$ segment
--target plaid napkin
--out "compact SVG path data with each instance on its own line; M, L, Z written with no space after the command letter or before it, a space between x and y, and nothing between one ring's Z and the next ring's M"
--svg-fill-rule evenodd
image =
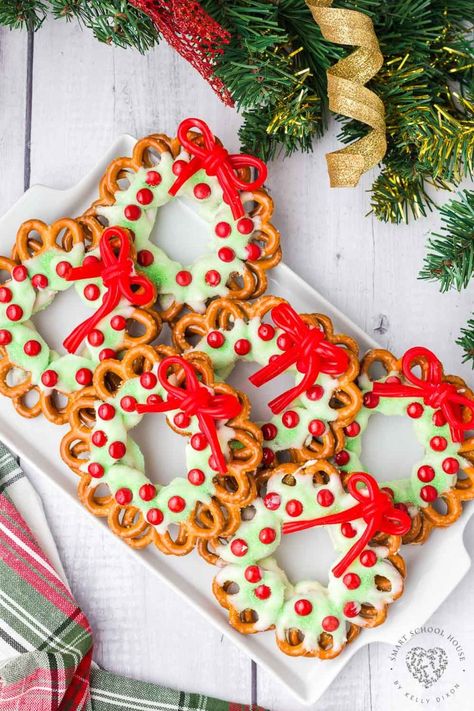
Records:
M15 499L23 502L35 493L11 453L0 442L0 711L264 711L258 707L250 707L129 679L104 671L92 663L93 635L87 619L76 603L66 584L44 554L30 528L14 504ZM15 490L20 488L22 496L15 495Z

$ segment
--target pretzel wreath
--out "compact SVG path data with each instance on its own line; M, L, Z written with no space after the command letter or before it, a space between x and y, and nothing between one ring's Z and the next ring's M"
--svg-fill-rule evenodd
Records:
M474 439L467 436L467 430L474 430L474 395L461 378L444 374L442 365L433 353L426 348L413 347L399 360L388 351L379 349L369 351L362 361L359 384L363 392L363 406L354 421L346 430L346 447L335 455L335 461L343 472L363 469L363 435L373 414L378 413L388 416L406 416L412 421L415 436L423 448L422 458L400 479L382 482L399 506L408 510L412 518L412 528L404 538L404 542L424 543L433 527L448 527L461 515L463 502L474 498ZM387 373L379 379L371 379L371 372L377 364ZM372 473L383 481L383 455L380 457L380 470ZM440 499L444 502L444 507L436 506Z
M62 440L61 453L64 460L81 478L78 490L80 499L93 514L107 518L110 528L133 548L142 548L152 543L165 554L185 555L193 549L197 541L220 535L231 535L240 524L240 509L252 501L256 492L253 473L261 461L261 431L249 419L250 405L246 396L224 383L214 383L211 361L204 354L194 353L181 357L169 346L140 346L126 352L122 360L106 360L99 364L94 375L94 387L88 388L75 398L70 411L70 430ZM166 413L168 425L185 441L187 472L163 486L147 477L153 467L145 462L143 455L129 434L147 412L146 417L157 417L159 412ZM178 526L177 536L170 532L171 526Z
M180 318L173 328L174 342L178 349L186 351L192 348L205 353L211 358L218 377L225 380L240 359L265 366L249 378L257 386L288 370L295 374L295 387L268 403L275 416L261 426L265 442L264 453L264 464L269 467L277 463L278 453L289 450L293 459L297 461L328 457L344 446L345 429L355 418L362 402L360 391L354 382L359 370L357 344L349 336L334 333L330 318L319 314L298 315L285 300L274 296L263 296L253 302L234 301L225 298L212 301L204 314L189 313Z
M270 222L274 203L262 186L267 174L266 165L253 156L228 154L204 122L198 119L187 119L179 125L178 138L173 139L161 134L152 135L137 141L131 157L121 157L112 161L101 181L99 190L100 196L86 213L87 217L103 224L122 226L133 232L139 267L158 288L163 320L173 320L186 304L193 310L203 311L207 302L217 296L244 299L259 295L265 291L267 284L266 272L281 260L279 233ZM159 245L159 233L155 245L150 238L158 212L176 197L197 208L199 215L209 226L208 252L187 267L172 259ZM250 182L250 168L257 170L256 178Z
M12 258L0 257L0 270L8 276L0 288L0 392L10 398L19 414L25 417L35 417L42 412L52 423L63 424L67 419L67 404L71 394L91 384L95 366L101 360L134 345L151 342L158 334L162 324L158 315L149 308L155 299L155 291L150 283L140 309L119 294L107 312L92 329L86 329L87 337L65 355L60 355L51 349L32 321L38 312L48 308L58 293L70 288L74 282L69 278L77 271L82 272L87 264L101 267L100 255L108 238L115 244L118 232L112 229L112 237L100 228L86 234L79 222L65 217L49 225L39 220L29 220L20 226L12 252ZM86 304L96 309L110 291L99 277L76 281L76 290ZM122 230L123 247L134 253L126 233ZM127 261L127 267L133 276L133 267L131 259ZM137 325L142 329L140 335L132 335Z
M227 540L217 539L203 543L203 554L210 562L223 566L214 579L213 590L218 602L228 610L231 625L244 634L261 632L275 628L278 647L290 656L305 656L329 659L337 656L358 634L361 628L374 627L384 622L388 606L403 593L405 565L398 553L401 539L398 534L410 526L409 515L394 508L390 497L379 489L372 477L363 473L353 474L344 488L339 472L326 461L311 461L300 465L288 463L266 472L263 477L265 487L260 495L242 515L243 521L235 535ZM336 562L330 570L327 587L315 580L290 581L276 559L283 535L294 533L317 525L326 527L336 552ZM306 549L309 556L319 554Z

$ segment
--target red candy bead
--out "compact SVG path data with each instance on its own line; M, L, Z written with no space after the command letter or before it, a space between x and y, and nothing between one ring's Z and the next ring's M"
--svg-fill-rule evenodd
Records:
M269 598L271 594L271 590L268 586L264 585L261 585L256 588L254 592L256 597L260 599L267 599Z
M106 444L107 440L107 436L106 436L105 432L104 432L100 430L96 430L92 435L92 443L97 447L102 447Z
M446 418L442 411L438 409L433 415L432 419L435 426L440 427L444 426L446 423Z
M285 351L291 348L293 344L293 340L286 334L282 334L278 336L277 341L277 345L280 349L281 350Z
M357 532L349 522L346 522L341 524L341 534L347 538L353 538L356 534Z
M137 261L139 265L143 267L147 267L151 266L154 262L154 256L152 252L148 250L144 249L145 250L140 250L137 254Z
M319 385L314 385L306 391L306 397L311 401L316 401L322 398L324 391L323 387Z
M423 465L418 469L417 474L418 479L423 482L429 482L433 480L435 476L435 471L431 466L427 465Z
M109 453L112 458L117 460L121 459L125 456L126 452L126 447L124 443L119 441L115 441L110 444L109 449Z
M437 489L433 486L427 485L422 487L420 491L420 497L426 502L432 502L437 499L438 494Z
M185 428L189 426L190 422L191 421L189 416L188 416L183 412L179 412L181 413L177 413L173 418L173 421L175 425L179 428Z
M303 511L303 506L301 502L295 499L291 499L293 500L288 501L286 505L285 509L288 515L292 517L296 517L300 515Z
M11 343L12 339L12 333L5 329L1 329L0 332L0 346L5 346Z
M343 608L343 612L346 617L351 618L355 617L359 614L360 610L360 605L357 603L353 601L346 603Z
M162 179L161 174L154 170L151 170L147 172L145 181L148 185L155 186L159 185L161 183Z
M129 489L124 487L117 490L115 494L115 498L118 504L122 506L126 506L128 504L132 501L133 497L132 491Z
M436 436L431 438L430 443L431 448L436 451L443 451L446 449L447 445L447 441L444 437Z
M90 301L94 301L98 299L100 294L100 290L98 286L94 284L89 284L84 288L84 292L83 292L86 299Z
M200 451L204 450L208 445L207 439L203 433L197 433L192 436L190 441L191 445L195 450Z
M215 348L220 348L224 344L225 340L225 336L221 332L217 331L211 331L207 336L207 342L210 347Z
M264 341L271 341L275 334L275 330L273 326L269 324L261 324L258 329L258 334L260 338Z
M275 492L270 492L265 495L264 500L264 504L267 509L272 510L276 510L280 507L281 503L281 498L279 494Z
M260 257L262 253L261 247L254 243L250 243L245 247L246 255L247 259L251 261L257 261Z
M58 381L58 376L56 372L52 370L47 370L41 375L41 380L44 386L50 388L54 387Z
M214 456L215 455L211 455L208 460L208 464L211 469L215 471L219 471L219 466Z
M142 205L149 205L153 200L153 194L151 190L147 188L144 188L139 190L136 194L136 200Z
M98 257L91 255L84 257L83 264L83 266L89 266L96 265L99 261Z
M98 414L100 418L107 421L113 419L115 415L115 407L108 403L104 403L99 406L98 410Z
M24 345L24 350L25 354L32 357L37 356L41 352L42 348L41 344L36 340L29 340Z
M125 396L121 399L120 404L121 408L126 412L132 412L136 410L137 401L135 397L131 396Z
M416 419L417 419L422 416L424 410L423 406L419 403L411 403L407 408L407 413L411 418Z
M228 247L222 247L218 252L218 256L221 261L226 262L231 262L235 258L235 254L234 250Z
M401 383L401 379L397 376L390 376L385 379L385 382L395 384L399 384Z
M442 464L442 468L444 472L448 474L453 475L458 473L460 467L459 462L454 458L450 457L443 460Z
M101 362L108 359L113 359L116 357L116 353L113 349L107 348L104 349L99 352L99 359Z
M232 229L230 224L224 221L218 222L215 228L215 233L218 237L223 238L227 238L231 233Z
M11 304L13 305L8 306L6 310L6 315L9 320L14 321L19 321L23 316L23 309L19 306L15 304Z
M177 160L173 163L172 170L175 175L179 175L186 166L187 164L185 161L181 160Z
M377 407L379 403L380 397L371 392L369 392L364 394L363 399L363 403L367 408L372 409Z
M104 474L104 467L98 463L90 463L88 466L88 473L94 478L101 478Z
M254 222L249 218L240 218L237 224L237 228L240 233L247 235L253 232L254 228Z
M124 330L126 327L126 318L120 315L115 315L111 320L110 324L113 329L117 331Z
M45 275L41 274L37 274L32 277L32 285L37 289L44 289L48 286L49 282L48 278Z
M156 487L150 483L146 483L141 486L139 490L139 497L145 501L149 501L155 497L157 492Z
M64 278L66 277L67 273L71 270L72 266L69 262L65 261L62 261L57 264L56 268L56 272L59 277Z
M265 423L261 428L264 440L269 441L273 440L277 436L278 430L275 424L271 423Z
M23 266L19 265L21 266L16 266L12 271L12 276L15 281L20 282L24 281L27 279L28 275L27 269Z
M373 567L377 560L377 556L375 552L371 550L366 550L361 553L360 558L359 557L361 564L365 567Z
M206 283L211 286L218 286L221 281L221 276L218 271L214 270L208 270L210 271L206 272L205 279Z
M294 607L296 613L301 616L306 616L311 613L313 609L313 605L309 600L305 599L301 599L295 602Z
M339 466L343 466L347 465L350 460L350 454L345 450L343 450L335 454L334 459L337 465Z
M179 285L183 287L188 286L192 281L192 275L189 271L185 270L182 270L177 273L175 278L178 285Z
M354 437L358 435L360 433L361 429L359 423L355 422L353 422L343 429L347 437Z
M323 629L327 632L332 632L338 629L340 623L337 617L331 615L324 617L321 624Z
M334 501L334 495L330 490L326 489L321 489L317 495L317 500L320 505L324 507L331 506Z
M205 183L198 183L193 190L194 196L198 199L203 200L201 199L206 199L210 196L211 192L210 186Z
M239 557L243 557L247 553L248 549L248 544L242 539L234 539L230 545L231 551L234 556Z
M197 468L189 470L187 477L190 483L195 486L199 486L203 484L205 480L205 475L203 471Z
M288 410L283 414L282 419L283 424L286 428L291 429L297 426L300 420L299 416L296 412L292 410Z
M263 465L268 467L272 465L275 460L275 455L273 451L269 448L265 447L263 449L262 455L263 453L262 462L263 460Z
M152 394L147 397L147 404L152 405L156 405L162 402L162 397L156 394Z
M77 383L83 386L87 386L90 385L93 379L93 375L92 371L86 368L80 368L76 373L75 380L76 378Z
M140 379L140 385L144 388L149 390L154 388L157 383L157 378L155 374L151 372L146 372L141 374Z
M163 521L164 517L162 511L156 508L152 508L147 512L146 517L148 522L153 525L159 525Z
M343 584L349 589L356 589L360 586L361 582L359 575L352 573L347 573L343 578Z
M309 423L308 430L313 437L319 437L325 432L326 428L325 423L320 420L315 419Z
M105 339L103 332L98 329L93 329L88 335L87 339L90 345L94 347L101 346Z
M234 345L234 350L236 354L240 356L244 356L248 354L251 350L251 346L250 342L246 339L238 339Z
M276 538L276 532L273 528L269 527L265 527L260 531L259 535L259 539L262 543L267 545L273 543Z
M131 204L126 206L124 210L124 215L127 220L131 221L135 221L139 219L141 215L141 208L136 205Z
M248 566L245 570L244 575L246 580L251 583L256 583L260 581L262 577L261 574L260 569L257 565Z

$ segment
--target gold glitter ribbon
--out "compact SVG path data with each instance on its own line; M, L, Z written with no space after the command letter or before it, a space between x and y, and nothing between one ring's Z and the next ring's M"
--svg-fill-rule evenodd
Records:
M331 8L332 0L305 0L325 39L331 42L358 47L350 55L339 61L327 70L329 107L331 111L351 118L366 124L372 129L367 135L344 148L326 155L331 187L355 187L362 174L380 162L386 151L384 104L378 96L364 86L379 70L384 62L371 18L358 11Z

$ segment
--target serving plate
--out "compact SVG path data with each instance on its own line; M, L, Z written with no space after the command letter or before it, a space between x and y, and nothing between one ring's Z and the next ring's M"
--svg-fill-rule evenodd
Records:
M377 641L393 643L405 632L427 620L453 590L470 567L470 558L463 544L463 532L474 506L467 505L463 517L444 531L435 530L425 546L405 546L402 552L407 561L409 573L404 596L391 607L387 622L378 628L364 632L336 659L324 662L312 659L287 657L278 650L272 632L246 636L241 635L228 624L227 613L218 606L210 592L214 570L194 553L183 558L167 557L156 550L134 551L121 541L125 552L134 556L156 576L164 581L247 654L286 685L302 703L314 703L355 653L366 644ZM99 179L110 160L118 155L129 155L135 142L133 137L124 135L117 140L89 174L75 186L64 191L36 185L28 190L0 221L0 254L8 254L21 221L35 217L50 222L61 217L78 215L96 198ZM0 400L0 439L74 501L83 515L89 515L76 498L77 477L59 460L59 443L67 428L52 425L43 418L28 421L19 416L7 398ZM337 330L350 334L358 340L362 351L379 345L283 263L271 272L268 292L287 298L299 312L323 312L331 317ZM386 478L394 478L418 454L413 435L404 421L392 422L392 428L387 430L387 422L374 416L369 436L364 444L367 464L375 465L383 451ZM318 578L324 583L333 557L332 550L323 530L313 529L285 539L277 556L291 576ZM160 245L174 256L188 262L198 255L196 234L204 229L199 217L183 201L175 200L162 210L155 229L159 233ZM153 461L160 481L165 482L183 467L184 456L173 435L160 418L145 418L134 434L145 453L148 462ZM52 306L34 319L51 345L58 348L71 326L71 312L76 323L89 314L70 290L58 295ZM268 386L257 398L248 383L249 365L241 364L231 377L232 384L248 392L254 404L254 418L265 418L265 403L283 387L281 381ZM109 534L113 536L103 519L95 518L97 525L105 526ZM422 594L422 589L431 591L429 595Z

